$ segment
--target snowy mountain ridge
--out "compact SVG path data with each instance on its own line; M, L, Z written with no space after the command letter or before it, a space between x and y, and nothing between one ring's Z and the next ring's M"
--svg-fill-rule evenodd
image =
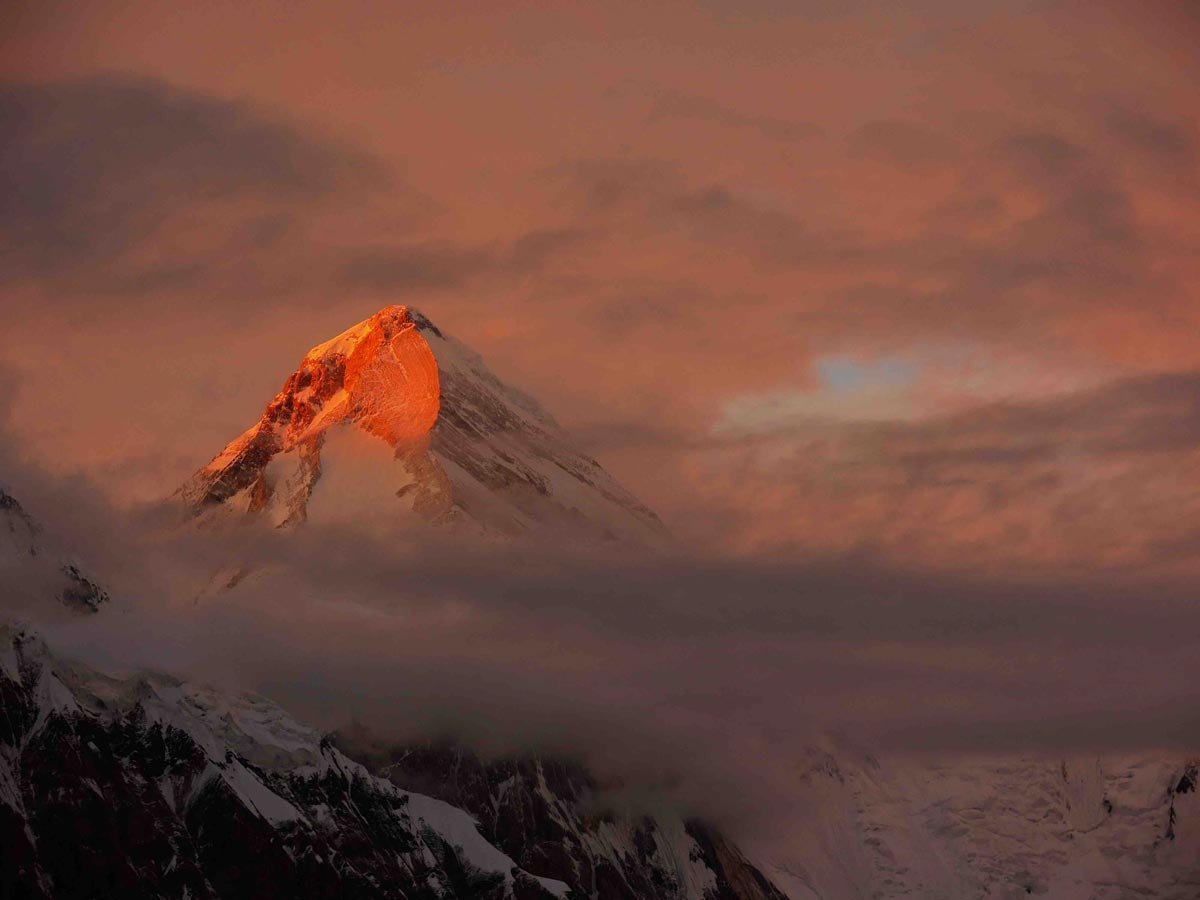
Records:
M279 896L291 896L286 887L316 876L366 896L406 896L400 885L421 896L566 897L567 885L528 874L480 837L469 815L435 799L403 791L385 779L375 777L263 698L230 696L147 673L122 681L55 659L36 635L22 628L0 630L0 685L10 730L0 736L0 816L4 821L4 871L20 885L54 897L123 891L142 896L255 896L236 883L239 865L277 871ZM206 839L206 829L242 833L243 849L228 856L229 844ZM96 854L85 869L70 866L59 856L77 851ZM345 839L352 822L366 846L349 848ZM257 845L269 858L256 861L240 858ZM462 887L487 884L487 890L464 894ZM76 828L81 831L71 843L61 839Z
M0 897L45 898L328 898L378 900L583 900L785 900L783 896L718 831L670 812L635 818L593 812L590 779L583 770L531 756L489 764L456 750L495 789L482 807L454 789L461 780L446 778L434 755L403 751L411 762L405 770L371 764L371 754L350 752L262 696L198 684L158 672L107 673L56 654L34 628L14 621L0 616ZM7 493L4 557L4 589L45 590L37 615L62 608L55 583L37 580L48 554L41 526ZM104 605L98 616L118 614Z
M680 900L784 900L774 888L712 830L669 816L634 821L585 815L577 797L553 793L542 761L531 758L521 764L532 777L532 790L505 789L511 813L555 820L546 840L584 851L585 868L567 851L558 858L533 856L540 866L522 865L512 858L534 844L529 833L510 833L517 843L486 834L476 814L439 798L410 790L353 760L322 735L298 722L266 698L200 686L150 672L118 679L56 657L36 633L25 627L0 626L0 878L3 896L52 897L243 897L486 898L490 900L546 900L587 897ZM436 784L435 768L422 780Z

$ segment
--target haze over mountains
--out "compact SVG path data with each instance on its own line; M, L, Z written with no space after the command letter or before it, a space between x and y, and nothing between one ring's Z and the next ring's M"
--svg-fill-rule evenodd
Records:
M5 869L34 896L88 896L97 883L147 896L293 896L303 883L320 896L433 896L649 898L764 900L781 888L794 900L1028 895L1113 900L1129 892L1191 900L1200 876L1197 758L1172 751L1094 755L1003 749L908 758L840 739L790 745L786 779L766 772L776 829L742 850L677 804L612 813L602 802L612 787L569 760L526 753L484 759L449 743L396 742L359 727L323 740L322 732L264 698L152 671L108 673L45 645L35 629L13 624L5 634L3 696L11 727L5 736ZM285 569L234 585L197 607L240 668L273 667L301 632L278 616L315 617L305 652L326 660L273 679L293 697L330 691L335 725L346 725L346 698L379 696L367 718L454 677L452 663L424 678L398 638L423 612L402 606L394 627L368 604L411 590L453 598L493 588L591 618L587 630L601 634L639 607L670 631L702 633L712 623L712 592L739 597L739 617L748 623L797 597L793 583L670 570L656 576L632 548L665 536L656 518L586 457L532 400L495 380L478 357L405 307L389 307L308 353L259 421L198 473L179 493L198 518L186 535L235 556L259 530L271 535ZM154 608L192 600L157 596L132 608L113 598L21 505L14 490L0 498L5 582L25 593L24 610L66 614L70 625L51 624L50 637L77 649L114 640L134 659L169 659L169 651L137 646L183 629L182 647L197 624ZM556 579L481 568L478 541L502 564L514 536L524 548L572 540L616 550L617 566L573 568L567 557L555 557ZM893 611L832 582L804 601L810 615L850 614L857 604L893 639L944 612L917 597ZM482 625L480 640L460 635L464 690L477 692L475 669L494 647L528 640L527 612L518 603ZM476 697L477 736L552 687L537 675ZM580 675L616 683L631 677L617 655L601 657ZM97 847L84 871L54 847ZM593 702L590 686L553 685L566 701ZM807 678L824 678L838 663L816 656ZM328 542L344 531L363 553L338 562L350 544ZM436 542L412 552L402 544L423 532ZM354 675L339 671L346 648L359 658ZM360 603L370 619L341 635ZM137 553L166 553L171 545L151 542ZM780 697L760 687L763 703Z
M793 900L1197 900L1200 896L1200 340L1200 3L1126 0L507 2L130 3L126 0L6 0L0 13L0 900L21 890L38 897L358 894L585 894L589 900L766 900L776 888Z
M34 627L10 619L0 632L0 891L5 897L438 898L677 898L681 900L782 900L783 896L718 830L671 812L616 815L598 800L599 784L579 765L532 754L484 761L453 745L381 743L358 725L350 738L323 735L259 696L187 682L159 671L109 674L52 652ZM665 538L661 523L594 462L571 448L560 428L531 400L499 383L474 354L404 307L389 307L310 352L256 426L235 441L180 492L212 531L239 531L249 513L276 527L345 522L331 507L388 543L387 525L417 517L431 527L466 528L465 539L557 532L593 540ZM0 563L11 605L55 623L57 611L113 617L105 590L47 548L43 529L7 491L0 494ZM335 741L374 767L372 772L337 749ZM86 643L90 621L72 626Z
M485 763L450 746L395 747L387 760L406 759L401 771L376 759L372 771L338 750L334 740L294 720L264 697L223 691L151 671L117 679L53 654L35 631L3 625L0 635L0 889L5 897L39 898L473 898L535 900L558 898L675 898L689 900L781 900L782 896L729 842L703 823L670 816L617 817L594 807L595 782L578 767L534 757Z

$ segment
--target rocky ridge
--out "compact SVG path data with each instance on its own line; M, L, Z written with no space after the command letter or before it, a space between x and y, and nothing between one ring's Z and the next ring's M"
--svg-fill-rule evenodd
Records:
M511 783L489 814L455 781L438 783L444 773L431 757L421 770L374 772L264 698L222 691L148 672L118 679L56 657L33 631L9 626L0 631L0 896L38 898L432 898L650 900L782 900L783 896L712 829L668 815L631 820L578 813L585 775L562 778L561 768L532 758L514 764L527 782ZM523 823L518 829L497 830L497 815ZM406 777L419 782L429 793L402 788ZM587 868L575 866L571 854L586 852Z

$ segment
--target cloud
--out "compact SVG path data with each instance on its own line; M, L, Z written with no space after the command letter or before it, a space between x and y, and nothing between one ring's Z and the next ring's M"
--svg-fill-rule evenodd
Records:
M283 531L233 523L228 529L183 529L171 507L113 508L89 480L50 477L6 438L0 442L0 474L24 505L113 591L113 608L84 622L23 606L61 651L111 669L150 667L263 692L321 728L341 727L352 717L397 740L450 734L487 752L545 750L573 755L636 790L667 790L671 803L744 829L773 833L792 820L795 760L831 732L885 752L1031 751L1104 753L1148 746L1184 746L1199 739L1194 672L1200 649L1191 629L1193 571L1046 558L1037 564L979 565L969 552L973 528L993 515L1002 538L1016 515L1029 516L1031 494L1059 500L1083 472L1134 463L1126 489L1094 492L1104 504L1134 496L1176 527L1151 531L1121 509L1121 533L1179 540L1172 553L1193 558L1197 539L1176 524L1197 498L1163 493L1150 472L1174 472L1200 436L1200 373L1176 373L1124 381L1038 404L999 404L925 422L808 427L793 421L787 437L796 455L778 457L772 434L690 449L734 453L720 464L744 497L767 493L809 527L804 545L737 555L731 540L717 552L611 556L596 548L484 543L423 527L380 535L370 524ZM858 522L847 545L833 541L848 516L876 506L889 533ZM212 593L212 576L235 563L252 569L233 591ZM725 523L732 533L753 523L735 508ZM962 493L986 498L983 511L963 503ZM939 507L937 492L950 489L961 497ZM749 447L767 452L731 465ZM942 544L941 558L913 551ZM1085 503L1073 517L1095 519Z
M750 129L773 141L790 142L806 140L821 134L823 129L812 123L742 112L722 105L713 99L674 91L667 91L656 97L648 116L650 122L684 119L706 121L733 128L745 128Z
M419 537L320 532L193 541L20 475L31 510L58 526L120 587L117 612L96 631L55 632L78 652L190 669L263 689L330 726L355 713L397 731L454 730L485 743L557 742L635 773L667 760L688 772L688 801L730 809L800 807L776 779L813 735L837 726L888 746L1059 748L1195 740L1194 562L1200 536L1196 446L1195 136L1186 86L1197 80L1181 14L1037 5L1020 15L947 2L866 19L770 1L755 14L725 3L731 22L681 11L480 23L478 32L435 14L388 29L364 17L305 45L302 18L140 16L116 24L99 15L33 34L12 68L135 64L210 87L176 88L144 76L20 82L1 90L5 311L17 309L5 351L23 376L16 407L23 447L51 468L89 472L91 493L119 501L164 493L257 415L301 352L388 302L414 302L550 407L697 547L675 559L602 561L546 552L489 552ZM852 406L814 363L834 358L913 403L922 418L862 421L897 408ZM191 605L190 586L236 552L261 564L262 577L212 605ZM597 98L597 86L621 81L692 85L625 109ZM246 46L279 45L226 70L220 36L243 27ZM754 432L711 428L742 397L760 412ZM931 366L921 354L932 345L962 353L972 366ZM1046 397L1066 384L1113 382L1084 392ZM873 362L916 359L900 378ZM808 139L808 122L847 141ZM425 200L392 172L419 176ZM269 95L277 107L220 98ZM561 23L571 41L545 41Z
M783 208L770 206L719 183L691 184L677 166L662 160L642 158L569 160L549 170L548 177L588 220L619 220L659 241L681 236L732 252L749 252L776 265L799 266L846 265L865 252L855 235L824 225L816 227Z
M1085 157L1084 151L1072 142L1052 133L1015 133L1000 141L1000 153L1022 171L1040 180L1055 179L1077 172Z
M711 448L694 450L694 481L714 502L724 493L731 499L724 540L797 552L850 552L863 547L885 559L926 561L930 565L1087 571L1179 570L1193 568L1194 546L1180 540L1200 512L1200 492L1192 486L1200 445L1200 374L1185 372L1133 377L1046 400L981 404L957 413L903 421L843 421L809 418L800 394L792 417L777 405L772 415L743 417L756 434L722 431ZM785 508L798 511L790 520L778 512Z
M262 309L295 303L298 295L320 287L375 292L439 290L483 278L522 278L587 241L587 232L571 227L537 228L513 237L474 244L435 236L424 226L433 202L397 179L387 164L349 141L331 138L250 103L227 100L153 80L123 75L100 75L70 81L9 83L0 86L0 166L4 198L0 203L0 231L8 238L3 260L6 286L34 285L61 307L102 305L110 311L140 307L190 306L197 292L213 303Z
M97 504L85 484L36 488L30 507L46 523L67 512L70 536L114 592L113 608L85 621L47 621L47 637L60 651L111 669L149 667L261 691L319 727L338 727L354 717L395 740L450 733L490 753L541 749L567 753L636 788L662 787L685 810L764 829L784 828L794 813L792 771L796 759L831 730L879 749L1099 752L1195 741L1196 659L1190 579L1148 579L1134 573L941 572L886 561L868 551L815 558L621 555L619 565L607 554L579 548L485 544L420 528L399 535L352 527L275 530L234 524L228 529L184 529L163 509L130 516ZM195 592L232 560L253 570L230 592ZM67 508L82 489L86 514Z
M954 160L958 154L955 143L923 124L899 120L881 120L867 123L858 128L851 136L848 143L848 151L852 157L886 163L902 169L921 170L940 167Z
M6 282L41 278L63 289L120 295L160 293L178 284L196 281L222 258L276 242L293 230L298 217L334 195L358 196L389 187L391 179L382 163L354 147L317 134L245 102L224 100L150 79L121 75L98 75L64 82L6 82L0 86L0 226L6 240L2 261ZM167 253L161 245L161 235L168 230L180 238Z
M1137 305L1177 306L1182 290L1163 269L1152 297L1144 297L1151 249L1148 230L1125 178L1111 164L1086 152L1078 143L1051 132L1014 131L968 150L934 150L945 145L933 137L897 142L891 162L905 166L934 166L954 173L949 187L934 191L922 212L887 226L865 218L820 214L804 205L689 177L682 166L654 158L595 158L563 162L549 173L580 227L595 227L673 257L701 293L714 282L740 280L749 295L759 283L772 298L745 310L741 321L750 323L762 315L764 329L783 321L807 338L844 348L849 341L877 349L917 338L956 336L1001 343L1044 338L1052 322L1087 316L1091 310L1128 310Z
M407 288L456 286L492 267L494 263L491 253L486 249L469 249L449 244L427 244L406 246L386 246L353 252L350 259L343 264L339 274L340 280L352 287L363 287L381 291Z
M1200 153L1194 132L1183 119L1160 118L1144 111L1119 104L1114 104L1106 117L1106 124L1109 130L1123 145L1147 158L1152 164L1161 165L1178 174L1195 176Z
M584 245L592 235L585 229L539 229L522 235L505 245L492 244L468 246L445 242L385 245L372 248L347 251L347 258L336 279L347 286L384 291L453 287L481 277L521 277L536 273L556 258Z

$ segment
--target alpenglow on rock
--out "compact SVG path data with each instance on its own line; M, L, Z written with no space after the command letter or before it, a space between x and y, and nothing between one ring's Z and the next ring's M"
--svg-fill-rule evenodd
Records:
M594 460L573 447L568 436L536 402L493 376L479 356L410 308L392 305L308 352L257 422L194 475L180 492L186 503L201 514L218 509L263 515L279 527L302 522L415 516L436 524L462 523L492 534L515 535L545 530L656 545L667 537L659 518L618 483Z

